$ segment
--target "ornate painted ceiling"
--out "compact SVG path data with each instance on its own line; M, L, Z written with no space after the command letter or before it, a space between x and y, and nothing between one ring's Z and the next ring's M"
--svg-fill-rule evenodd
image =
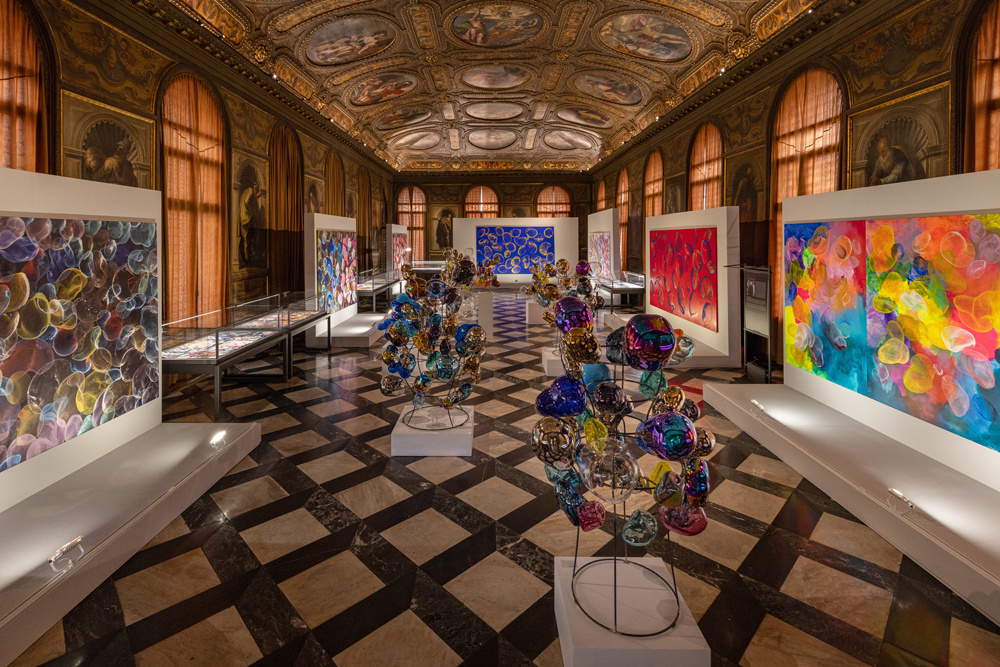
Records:
M206 29L223 38L395 168L427 170L586 169L718 75L762 46L820 0L520 0L514 3L456 0L171 0L199 19Z

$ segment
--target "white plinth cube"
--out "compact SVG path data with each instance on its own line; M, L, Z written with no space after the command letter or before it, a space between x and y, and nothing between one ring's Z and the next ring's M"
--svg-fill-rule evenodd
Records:
M450 428L435 428L449 425L450 421L444 409L439 407L430 407L414 414L410 425L404 424L403 419L411 409L407 406L400 415L390 437L390 456L471 456L474 426L474 408L469 406L462 407L470 415L466 423ZM453 410L455 421L459 421L463 415L459 412Z
M711 652L683 598L678 594L680 613L675 626L666 632L650 637L630 637L611 632L595 623L583 613L574 600L572 586L574 558L558 556L555 560L555 611L563 660L566 667L607 667L611 665L628 665L632 667L710 667ZM619 559L617 566L618 596L618 630L636 633L653 632L669 624L676 611L673 595L657 578L643 569ZM613 625L613 564L609 561L587 568L577 580L576 595L594 617L608 625ZM653 570L670 583L671 579L667 565L659 558L629 559ZM599 558L581 558L577 562L578 568Z
M532 298L530 298L525 302L526 310L526 325L530 326L539 325L544 325L545 323L543 316L545 309Z
M543 348L542 355L543 368L546 376L557 377L564 375L565 371L557 350L550 348Z

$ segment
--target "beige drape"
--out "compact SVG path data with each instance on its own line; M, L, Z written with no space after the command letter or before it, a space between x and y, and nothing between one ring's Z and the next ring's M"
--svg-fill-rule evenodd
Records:
M970 170L979 171L1000 168L1000 2L993 1L983 15L975 39L973 55L971 86L970 125L971 130L968 134L967 166Z
M302 290L304 285L303 230L304 209L302 153L297 133L286 125L279 123L272 130L269 141L268 246L270 289L271 293Z
M326 210L327 214L342 216L346 215L345 206L345 195L346 189L343 163L340 157L335 151L331 150L327 156L325 172L326 192Z
M224 181L224 123L221 111L209 89L193 75L176 76L169 84L162 97L162 121L166 223L164 244L166 251L166 318L170 321L215 311L227 306L228 267L229 263Z
M598 212L607 208L606 189L606 184L603 179L597 183L595 208Z
M0 166L44 173L48 170L47 104L45 91L47 76L40 40L20 0L0 0Z
M474 186L467 190L464 207L464 213L466 218L491 218L499 216L499 201L497 193L491 188L486 186Z
M542 189L538 194L536 204L536 213L537 217L545 217L560 218L569 217L571 209L571 198L568 192L563 188L559 186L549 186Z
M653 150L647 158L644 171L644 217L663 215L663 194L664 190L663 175L663 165L662 156L659 150Z
M629 181L627 171L623 168L619 173L617 182L616 205L618 212L619 221L620 255L621 266L622 270L627 270L628 244L629 208L630 204L629 197Z
M715 208L722 205L723 143L721 133L714 124L708 123L699 129L692 144L689 165L689 178L688 209L694 211Z
M397 200L397 223L408 228L408 239L411 250L410 259L415 260L423 260L425 252L426 214L426 198L424 193L418 186L405 186L399 193Z

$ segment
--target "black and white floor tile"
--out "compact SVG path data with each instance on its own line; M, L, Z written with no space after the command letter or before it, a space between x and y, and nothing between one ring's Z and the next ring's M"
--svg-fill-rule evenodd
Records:
M356 351L295 355L295 377L288 382L228 386L223 400L234 420L259 420L264 434L262 444L30 648L15 664L86 665L561 665L553 603L553 555L572 555L577 533L562 516L542 467L525 443L536 418L533 399L548 383L541 368L541 349L552 340L545 327L525 327L523 301L513 294L496 294L495 334L473 402L477 410L473 456L465 458L389 458L389 434L407 398L386 398L378 391L379 362ZM670 552L658 540L649 551L676 564L679 586L712 649L715 665L932 665L960 667L1000 664L1000 630L726 419L706 406L704 421L721 443L713 457L709 529L697 537L676 539ZM207 421L212 399L202 382L165 401L166 419ZM734 372L676 372L670 380L700 400L702 383L736 381ZM586 554L610 554L611 532L584 533L579 548Z

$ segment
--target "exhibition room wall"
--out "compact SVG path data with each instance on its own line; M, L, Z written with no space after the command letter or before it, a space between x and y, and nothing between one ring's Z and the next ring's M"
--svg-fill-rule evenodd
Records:
M167 191L164 145L191 143L164 124L164 109L171 102L170 84L180 77L191 76L218 110L222 127L217 138L204 138L195 150L206 155L217 154L221 167L221 195L214 198L224 227L204 264L221 266L223 278L229 288L219 290L226 301L237 302L285 289L301 289L302 218L306 212L316 211L358 218L361 268L384 255L384 240L377 236L388 220L392 190L392 174L385 164L353 148L351 138L293 98L279 83L261 75L256 83L189 42L192 36L164 29L131 3L52 0L3 0L0 10L18 9L26 14L38 39L46 85L44 108L45 160L34 169L66 176ZM172 243L168 224L165 245ZM169 281L164 296L171 301ZM185 278L199 274L196 266Z

